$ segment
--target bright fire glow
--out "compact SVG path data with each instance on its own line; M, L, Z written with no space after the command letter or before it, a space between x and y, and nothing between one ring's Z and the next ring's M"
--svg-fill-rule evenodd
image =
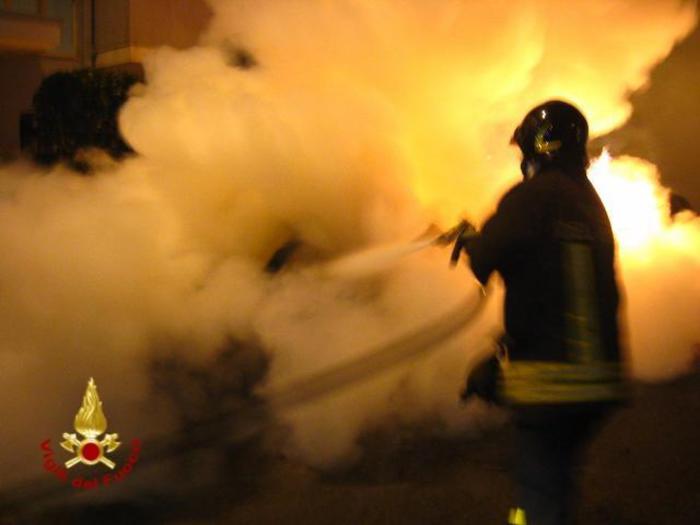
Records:
M657 169L653 164L638 158L626 157L612 158L606 150L602 155L594 161L589 171L589 177L606 207L622 256L646 257L654 247L660 248L664 245L671 245L697 251L699 241L696 228L691 225L698 220L688 213L688 221L681 217L675 221L671 220L669 199L670 191L660 184Z
M640 159L630 157L612 158L605 149L602 155L594 161L589 171L589 177L600 196L606 208L618 242L622 250L638 250L645 247L670 224L668 191L659 185L657 172L654 166Z
M626 304L624 317L629 323L630 364L633 376L638 378L655 379L672 377L687 370L693 358L693 349L698 340L697 321L699 312L700 282L697 278L700 267L700 217L688 210L670 218L669 190L660 185L657 167L647 161L631 157L612 158L605 152L590 167L589 176L607 209L618 245L620 276Z

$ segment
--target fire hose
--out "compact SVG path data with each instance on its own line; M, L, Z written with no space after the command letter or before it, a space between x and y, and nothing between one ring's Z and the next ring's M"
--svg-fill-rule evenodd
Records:
M306 403L397 366L411 359L427 353L433 348L466 327L470 322L474 320L486 302L487 289L479 284L475 295L476 299L470 297L432 321L377 347L364 352L358 357L325 370L276 387L265 392L264 396L271 407L275 409L285 409ZM461 221L457 226L419 246L435 245L440 246L456 243L451 255L451 265L455 265L459 258L462 246L456 241L474 236L475 231L468 221Z
M282 385L266 392L265 397L273 409L287 409L316 400L328 394L386 371L419 356L426 354L433 348L466 327L480 312L487 296L486 289L479 287L476 301L471 298L459 304L438 318L387 343L363 353L361 356L317 373Z

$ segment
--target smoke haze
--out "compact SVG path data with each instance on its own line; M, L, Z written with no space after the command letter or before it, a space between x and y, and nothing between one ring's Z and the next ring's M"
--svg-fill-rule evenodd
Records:
M265 391L356 357L450 311L477 290L467 269L449 270L447 252L434 247L410 254L390 265L381 257L378 272L321 271L322 262L362 249L414 241L432 225L450 227L464 214L477 223L493 209L500 193L520 179L516 152L507 145L513 130L530 106L552 97L568 99L581 107L597 136L622 125L631 113L627 94L643 86L650 71L696 23L695 5L678 1L507 1L334 0L211 1L214 18L199 47L187 50L157 49L145 59L146 85L136 88L120 114L121 131L139 155L121 163L102 166L93 178L78 177L60 166L46 173L24 163L0 167L0 369L2 373L0 477L24 477L40 470L38 443L70 429L88 378L95 377L111 429L125 435L160 434L171 428L173 416L151 404L148 369L153 357L176 353L181 359L208 366L230 339L256 342L270 359ZM387 425L433 421L447 432L465 430L472 412L459 407L456 398L469 361L486 349L501 320L498 291L478 321L430 354L281 415L292 431L282 442L287 453L321 466L349 460L360 453L356 441L363 431ZM642 244L620 246L620 276L625 288L632 370L643 379L664 379L681 373L691 361L691 344L700 341L698 271L700 267L700 224L697 216L686 215L650 231ZM277 276L264 273L265 262L290 239L300 243L299 258ZM258 64L250 70L234 66L236 49L250 51ZM638 160L624 173L641 171L654 187L653 167Z

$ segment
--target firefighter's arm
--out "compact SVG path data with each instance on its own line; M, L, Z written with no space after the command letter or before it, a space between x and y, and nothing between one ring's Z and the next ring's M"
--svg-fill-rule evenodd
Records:
M501 268L504 262L517 247L525 244L529 241L535 216L538 212L539 206L533 205L527 191L522 185L518 185L506 194L500 202L496 212L485 223L478 235L473 235L463 241L462 249L468 254L471 268L474 274L481 283L485 285L493 271Z

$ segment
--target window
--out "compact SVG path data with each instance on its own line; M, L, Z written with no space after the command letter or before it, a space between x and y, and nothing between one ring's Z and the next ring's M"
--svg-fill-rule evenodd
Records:
M9 4L9 10L19 13L26 14L38 14L39 10L39 0L13 0L4 3Z
M55 51L62 54L73 54L75 50L74 4L74 0L44 0L45 8L44 16L51 18L60 20L62 24L61 39L59 46Z
M70 55L74 55L75 51L75 35L76 31L75 8L75 0L0 0L0 12L21 15L27 15L44 19L55 20L59 22L61 26L61 33L59 46L49 51L50 54Z
M0 10L2 11L32 15L38 15L40 11L40 0L0 0Z

